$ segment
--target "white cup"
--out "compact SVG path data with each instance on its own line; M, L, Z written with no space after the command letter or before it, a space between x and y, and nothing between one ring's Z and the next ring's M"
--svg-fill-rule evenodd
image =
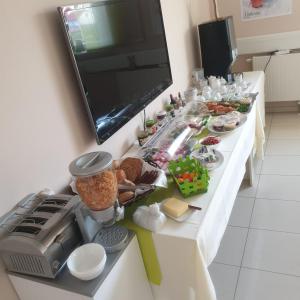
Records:
M214 76L209 76L208 80L209 82L210 87L212 85L212 81L213 83L217 78Z
M189 101L196 100L197 100L198 90L195 88L191 88L187 89L184 93L185 99Z
M212 98L212 94L211 91L204 91L203 90L202 95L205 99L206 100L210 100Z
M197 69L194 69L192 72L192 80L196 82L204 79L204 72L203 68L199 69L201 68Z
M199 85L201 89L202 91L204 87L208 86L208 84L207 80L203 79L199 81Z
M202 95L200 96L198 96L197 100L200 101L205 102L206 100L206 98Z
M212 83L210 84L212 89L215 90L219 90L221 86L221 81L220 79L216 79L210 82Z
M209 86L204 86L202 90L202 93L210 92L211 93L212 92L212 88Z
M238 73L234 74L234 79L236 83L241 83L243 80L243 74L241 73Z
M231 86L231 89L234 90L237 88L237 84L235 83L234 82Z
M224 85L228 84L227 83L227 82L222 76L221 78L220 81L221 79L221 84Z
M248 86L247 82L243 80L240 84L240 85L242 88L243 89L247 89L248 87Z
M226 85L222 85L219 90L221 92L219 93L226 94L228 91L228 89Z
M237 95L241 95L242 91L242 87L241 86L237 86L235 90L235 92Z
M213 97L217 100L215 101L221 101L222 99L222 97L220 93L218 91L216 94L215 92L215 97Z

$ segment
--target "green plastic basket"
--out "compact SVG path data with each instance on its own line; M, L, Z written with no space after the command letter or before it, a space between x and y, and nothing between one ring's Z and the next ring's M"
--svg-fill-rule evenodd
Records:
M173 177L178 187L184 198L186 198L196 194L203 193L207 192L210 178L208 174L208 170L206 168L202 167L199 161L188 156L183 159L181 158L175 161L170 161L168 168L170 173ZM184 182L179 182L177 178L178 175L189 172L188 173L192 172L197 174L192 183L188 180L184 180Z

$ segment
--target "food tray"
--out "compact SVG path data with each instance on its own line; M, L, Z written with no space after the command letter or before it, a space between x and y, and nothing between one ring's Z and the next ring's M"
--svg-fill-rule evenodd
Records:
M210 108L214 105L217 107L221 107L221 108L218 112L218 109L214 110L214 109L210 110L210 112L212 116L216 116L226 114L230 112L230 110L235 111L237 111L243 114L247 114L251 112L253 105L254 102L258 94L256 93L250 93L240 97L233 97L228 99L224 99L221 101L209 101L206 103L209 107ZM246 98L250 98L251 102L248 104L242 103L242 100ZM223 106L224 110L221 110Z
M208 122L207 127L210 132L217 134L225 134L233 131L242 126L247 120L247 116L245 114L241 114L240 118L240 122L236 126L234 129L230 130L224 130L226 129L220 130L215 130L214 127L214 122L216 122L219 117L214 117Z
M188 156L184 159L181 158L176 161L170 161L169 166L169 172L173 177L180 191L184 198L186 198L196 194L203 193L207 192L209 183L209 179L208 170L202 167L200 163L195 159L191 158ZM179 182L177 176L186 172L191 173L196 173L196 178L191 182L185 179L184 182Z
M185 109L185 115L190 116L204 117L210 115L210 113L205 103L201 101L196 100L189 103Z
M148 162L153 162L163 170L167 170L168 165L169 161L178 159L180 157L185 157L191 153L196 142L191 139L196 132L197 134L199 130L191 128L187 122L180 118L179 118L174 122L172 122L172 126L167 129L156 141L149 146L144 147L139 151L138 155Z
M211 162L203 163L200 158L201 154L197 153L199 152L197 151L192 152L191 156L198 160L199 160L200 163L202 163L202 165L210 171L214 170L221 166L222 165L224 161L224 157L222 153L219 151L215 149L213 149L215 155L217 160L215 161L217 162ZM212 146L207 146L210 147Z

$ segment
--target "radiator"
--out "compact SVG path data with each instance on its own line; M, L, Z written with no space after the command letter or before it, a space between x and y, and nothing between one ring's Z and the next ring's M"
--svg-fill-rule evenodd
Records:
M300 101L300 53L290 53L292 54L278 55L273 55L268 66L266 71L265 92L265 96L266 102L291 101ZM270 57L268 56L253 56L253 70L264 70L265 67Z

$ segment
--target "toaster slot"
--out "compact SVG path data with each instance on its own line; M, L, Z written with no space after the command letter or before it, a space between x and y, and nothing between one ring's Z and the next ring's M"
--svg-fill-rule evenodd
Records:
M38 207L33 211L36 212L42 212L49 213L53 214L58 212L62 209L60 207L56 207L50 206L42 205Z
M16 226L14 230L13 231L13 232L20 233L25 233L33 235L38 235L38 234L41 230L40 228L32 226L26 226L18 225L20 226Z
M27 217L23 220L22 220L21 224L32 224L45 225L45 224L48 220L48 219L41 217L27 216L29 217Z
M65 206L68 204L68 200L58 199L47 199L43 201L42 205L52 205L64 207Z

